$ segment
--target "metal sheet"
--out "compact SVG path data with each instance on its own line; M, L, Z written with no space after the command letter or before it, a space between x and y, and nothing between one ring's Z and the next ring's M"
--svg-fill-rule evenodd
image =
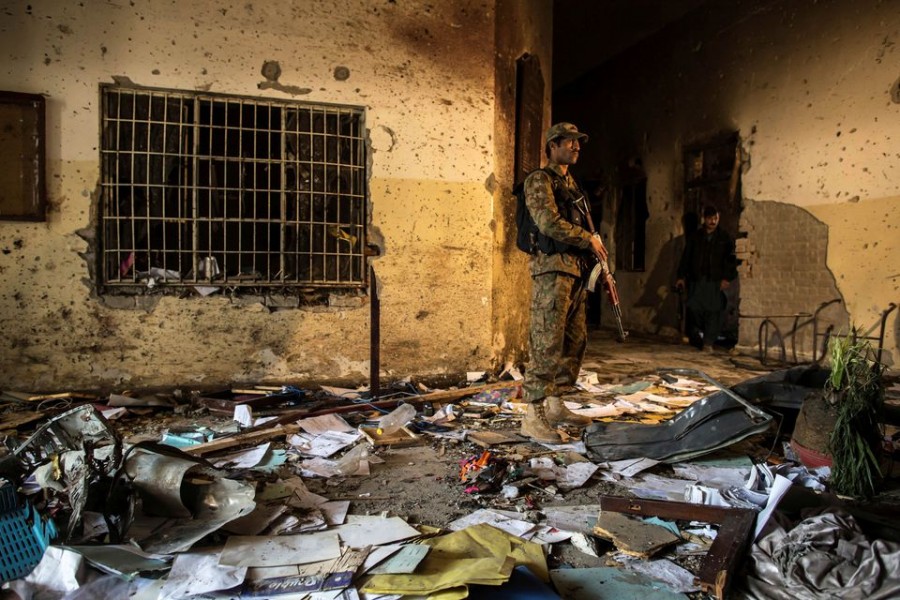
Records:
M226 479L217 479L186 504L194 516L181 519L172 519L155 528L145 539L139 540L140 545L146 552L165 554L186 551L196 542L208 534L218 530L225 524L251 512L255 506L254 498L255 490L253 485Z
M144 511L149 514L170 517L191 517L191 512L182 502L182 483L185 475L193 469L198 471L204 469L195 461L139 450L131 453L126 462L126 471L141 495ZM215 474L207 473L210 477L215 478Z

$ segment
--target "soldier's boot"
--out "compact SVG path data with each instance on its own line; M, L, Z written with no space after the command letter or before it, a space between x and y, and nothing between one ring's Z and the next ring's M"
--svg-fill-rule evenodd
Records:
M564 401L554 395L546 398L544 403L547 420L552 424L558 425L562 424L584 428L591 424L594 421L589 417L583 415L579 415L573 412L566 407Z
M560 444L562 440L558 432L552 428L547 418L543 401L542 401L527 404L526 414L521 424L520 433L524 436L528 437L537 442Z

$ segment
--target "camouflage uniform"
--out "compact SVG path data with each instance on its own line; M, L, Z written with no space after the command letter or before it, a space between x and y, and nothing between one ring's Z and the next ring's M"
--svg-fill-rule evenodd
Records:
M575 248L586 250L590 248L591 235L589 231L568 221L559 213L554 195L551 176L542 171L534 171L525 181L526 205L537 227L545 235L575 247L571 252L548 255L539 251L531 257L532 291L530 337L530 359L524 385L525 402L534 403L557 394L556 387L560 384L573 384L577 379L586 347L586 315L585 310L586 292L583 271L586 265ZM562 173L558 165L551 163L547 166L560 175L569 189L578 190L571 175Z

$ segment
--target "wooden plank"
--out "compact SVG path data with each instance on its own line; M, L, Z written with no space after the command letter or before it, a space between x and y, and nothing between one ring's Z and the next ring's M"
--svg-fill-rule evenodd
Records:
M37 402L46 400L61 399L75 399L93 401L98 401L98 395L79 392L68 392L45 394L34 394L25 392L9 391L2 391L3 395L15 400L25 402Z
M737 563L747 546L754 528L757 512L747 509L732 509L744 511L721 522L716 538L701 565L699 577L702 586L705 590L720 599L724 598L728 587L734 574Z
M402 403L418 405L428 402L440 402L449 403L488 390L517 387L521 387L521 382L510 381L452 390L444 390L421 395L404 397L400 400L396 399L354 404L342 404L311 411L307 409L299 409L282 415L275 419L263 425L271 427L276 424L290 423L300 419L328 414L363 411L371 408L382 409L391 409Z
M495 431L491 431L486 430L468 433L467 440L485 448L489 448L495 445L526 442L529 440L513 432Z
M182 449L187 453L196 456L200 456L246 444L250 444L281 437L298 432L300 428L296 425L280 425L276 426L217 439L204 443Z
M357 430L364 436L368 442L374 446L385 446L402 447L421 444L422 439L405 426L390 434L378 434L376 427L361 427Z

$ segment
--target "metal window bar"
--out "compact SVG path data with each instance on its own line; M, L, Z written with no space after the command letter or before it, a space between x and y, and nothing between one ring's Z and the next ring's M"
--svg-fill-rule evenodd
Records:
M131 89L103 85L101 136L101 284L110 289L144 286L150 281L163 286L275 287L361 287L366 285L365 253L365 151L362 109L174 91Z

